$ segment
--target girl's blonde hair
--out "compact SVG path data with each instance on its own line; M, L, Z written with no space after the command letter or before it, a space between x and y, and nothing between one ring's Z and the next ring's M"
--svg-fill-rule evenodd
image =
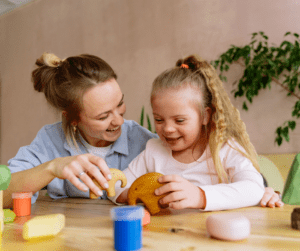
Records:
M208 106L211 110L211 114L210 121L204 129L206 139L209 144L213 161L219 178L219 182L228 182L227 175L223 167L219 156L219 152L224 143L228 143L233 148L238 151L244 156L250 159L255 168L259 171L256 152L249 138L244 122L241 120L239 112L232 104L215 69L207 62L202 60L196 55L191 55L191 56L178 60L175 67L165 71L155 79L152 86L151 99L155 96L156 93L164 89L171 88L179 88L187 86L196 87L200 92L199 100L201 100L201 106L200 104L201 113ZM234 140L243 147L245 151L234 145Z
M60 112L65 112L65 114L62 118L62 125L67 142L70 146L74 146L78 149L77 141L79 140L78 130L74 130L71 122L79 122L79 114L83 107L82 100L83 94L89 89L103 82L113 79L117 79L117 76L111 67L102 59L96 56L86 54L65 58L67 59L62 60L55 55L48 53L44 53L36 62L37 68L32 73L32 80L35 90L39 92L43 92L49 104Z

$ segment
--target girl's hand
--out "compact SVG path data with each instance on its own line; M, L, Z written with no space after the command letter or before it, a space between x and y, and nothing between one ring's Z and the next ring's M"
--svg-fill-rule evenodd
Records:
M83 191L87 191L89 187L96 195L102 196L103 192L96 186L89 176L93 176L102 187L108 188L108 184L107 181L111 179L111 174L109 168L106 163L102 158L95 156L91 154L83 154L81 155L66 157L57 158L52 161L49 166L50 171L53 175L55 177L62 179L67 179L77 188Z
M176 209L191 208L197 208L204 209L206 205L206 200L204 191L187 180L178 175L164 175L157 180L161 183L167 183L154 191L156 195L160 195L170 193L159 201L161 205L168 204L172 208Z
M269 187L266 187L265 190L265 192L262 199L261 200L261 206L264 207L270 207L272 208L276 206L277 207L282 207L284 204L281 200L278 193L275 192L273 188Z

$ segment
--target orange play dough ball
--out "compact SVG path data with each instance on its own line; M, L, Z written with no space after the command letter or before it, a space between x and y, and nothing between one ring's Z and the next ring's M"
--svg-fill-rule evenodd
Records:
M145 208L144 210L144 216L142 222L142 226L144 226L150 223L150 214Z

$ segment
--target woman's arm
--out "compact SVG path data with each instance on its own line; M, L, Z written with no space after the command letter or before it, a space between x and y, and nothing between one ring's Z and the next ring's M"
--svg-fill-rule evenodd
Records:
M104 193L96 186L89 176L94 177L102 187L108 186L107 181L111 179L111 175L108 167L106 163L102 158L89 154L83 154L81 155L57 158L26 170L17 172L12 174L10 185L4 193L4 207L11 207L12 203L11 195L15 192L31 192L35 193L48 184L55 178L64 179L68 179L78 190L86 191L90 189L101 197ZM89 175L87 175L88 171Z
M35 193L44 187L48 184L55 178L51 172L49 167L53 163L50 161L30 169L14 173L12 173L11 177L11 181L8 187L4 192L3 200L3 204L4 208L12 208L12 193L17 192L30 192Z

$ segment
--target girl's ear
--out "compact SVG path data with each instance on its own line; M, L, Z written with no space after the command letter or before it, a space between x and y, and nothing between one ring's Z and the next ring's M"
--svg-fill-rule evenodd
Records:
M206 107L204 110L203 117L203 123L201 124L206 125L209 123L211 116L211 111L212 111L210 107Z

